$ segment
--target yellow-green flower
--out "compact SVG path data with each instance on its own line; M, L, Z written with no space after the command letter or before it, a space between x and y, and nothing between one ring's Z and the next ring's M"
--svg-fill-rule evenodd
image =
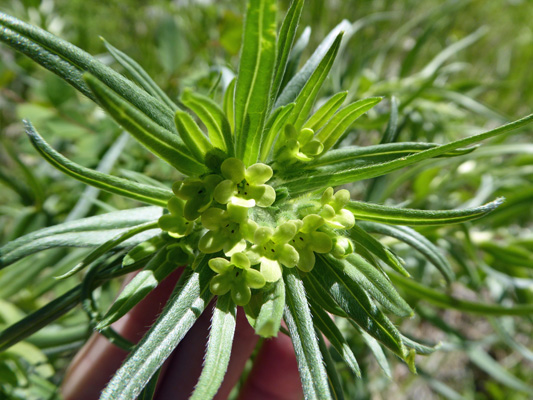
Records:
M317 229L325 223L325 219L316 214L309 214L301 220L292 221L298 226L298 231L289 243L296 249L299 255L299 260L297 266L300 270L307 272L311 271L315 264L316 259L314 253L327 253L331 251L333 246L331 237L326 233L317 231Z
M265 278L267 282L275 282L281 278L282 274L282 266L293 268L299 263L299 255L295 248L289 243L297 232L297 228L294 222L289 221L280 225L274 230L269 227L259 227L255 232L253 240L254 245L250 249L247 254L252 264L260 263L260 271Z
M263 207L269 207L275 200L276 195L274 190L271 186L264 184L272 177L273 173L272 168L265 164L257 163L247 168L241 160L234 158L228 158L221 164L221 172L225 179L216 186L214 193L214 197L216 201L222 204L227 204L229 203L245 207L252 207L256 206Z
M171 197L167 204L167 207L170 213L162 215L159 219L158 222L159 227L173 237L178 238L188 235L192 230L194 224L184 218L184 205L182 201L175 197Z
M251 295L251 289L258 289L263 287L266 282L262 274L258 271L251 268L251 264L247 256L242 253L236 253L231 256L231 261L221 258L216 258L209 260L209 267L218 274L210 281L210 289L212 293L219 296L231 291L231 296L236 305L245 306L250 301Z

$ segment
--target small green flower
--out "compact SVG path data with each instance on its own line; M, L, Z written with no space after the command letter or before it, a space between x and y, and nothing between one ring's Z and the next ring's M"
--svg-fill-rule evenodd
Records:
M274 190L271 186L264 184L272 177L273 172L271 167L265 164L257 163L247 168L241 160L234 158L228 158L221 164L221 172L225 179L216 186L214 193L214 197L216 201L222 204L226 204L230 203L245 207L252 207L256 206L263 207L269 207L275 200L276 195Z
M293 222L289 221L280 225L274 230L269 227L259 227L255 232L253 240L254 244L248 252L248 256L253 264L261 263L260 270L267 282L275 282L281 278L282 274L282 265L289 268L295 267L299 261L299 255L296 249L289 243L297 232L297 225Z
M322 207L319 213L325 220L328 225L337 229L348 229L354 226L355 222L355 219L352 213L343 207L350 201L350 195L348 190L343 189L338 191L334 194L333 188L329 187L324 192L320 201L322 205Z
M279 152L278 161L288 161L289 163L297 161L309 161L311 160L322 152L324 147L321 141L315 138L315 132L309 128L305 128L298 132L292 124L286 124L284 131L284 138L286 142Z
M332 255L337 258L341 258L345 257L354 252L354 246L351 240L343 236L337 236L333 241L333 250L331 251Z
M200 240L198 247L201 252L208 254L214 253L223 250L226 255L230 255L246 248L246 240L251 240L257 227L256 223L248 218L248 208L236 205L230 203L225 210L217 208L211 208L204 212L201 217L201 223L208 230Z
M250 301L251 295L251 289L258 289L263 287L266 282L262 274L258 271L250 268L251 263L247 256L242 253L234 253L231 257L231 261L221 258L216 258L209 260L209 267L218 274L210 280L210 289L212 293L219 296L225 294L231 290L231 296L236 305L245 306Z
M171 197L167 204L170 214L165 214L160 217L158 221L158 225L162 230L167 231L169 235L176 238L180 238L187 235L192 231L194 224L184 218L184 205L182 201L175 197Z
M210 207L213 201L213 192L222 179L219 175L212 174L200 179L186 179L186 180L174 183L172 189L175 195L179 198L186 201L184 212L184 217L190 221L192 221L196 219L206 210Z
M318 232L317 229L325 223L325 219L316 214L309 214L301 220L294 221L298 227L298 231L291 241L291 245L298 251L299 259L297 266L300 270L307 272L312 270L316 261L314 253L327 253L331 251L333 246L332 241L329 235L323 232Z

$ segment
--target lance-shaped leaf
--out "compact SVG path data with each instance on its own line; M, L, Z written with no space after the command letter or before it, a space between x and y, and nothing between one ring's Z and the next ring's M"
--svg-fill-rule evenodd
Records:
M437 247L422 235L409 227L401 226L393 226L370 222L360 222L359 225L368 232L380 233L381 234L396 238L412 247L418 251L431 263L437 268L448 282L450 282L454 279L455 275L450 264Z
M189 90L185 90L181 98L182 102L195 113L206 127L208 132L209 138L213 146L225 151L229 156L233 156L234 148L233 139L231 133L231 128L228 119L218 104L206 96L193 92Z
M407 352L401 340L400 333L394 325L379 309L371 300L362 288L347 279L344 273L329 265L321 255L318 258L312 273L316 275L317 281L329 294L333 298L340 308L363 329L403 359L407 356Z
M349 92L345 91L336 94L328 99L318 110L314 112L312 116L306 121L302 128L308 128L316 131L322 128L331 118L339 109L346 98L348 93Z
M374 162L381 162L388 161L403 157L429 149L435 148L439 146L438 144L428 143L406 142L400 143L391 143L361 147L357 146L344 146L338 149L330 150L322 156L314 159L303 166L307 168L315 168L321 166L329 166L332 168L339 165L339 171L353 166L355 161ZM476 149L476 147L465 148L452 151L443 155L445 157L454 157L470 153Z
M313 322L315 326L326 338L342 357L355 376L360 377L361 373L360 369L354 354L353 353L346 340L332 319L323 308L310 298L309 299L309 304L310 304L313 316Z
M390 366L386 356L381 345L375 338L370 335L359 326L353 320L349 319L348 321L361 336L363 340L367 345L370 349L379 365L388 378L392 378L392 374Z
M447 225L469 221L480 218L494 210L504 201L502 197L478 207L468 209L446 210L423 210L393 207L370 203L355 201L350 202L344 207L353 213L356 219L378 222L397 225Z
M284 19L279 32L277 46L277 56L274 68L275 68L274 77L271 89L271 102L274 102L278 96L282 88L281 86L286 70L291 50L295 37L304 4L304 0L293 0Z
M390 311L399 316L406 317L414 316L413 310L397 292L386 275L381 271L377 269L357 253L352 253L346 257L347 264L342 265L342 269L346 274L357 282L369 292L379 302ZM332 257L328 257L331 266L341 267L341 263L337 263ZM363 275L367 281L361 278L356 271ZM348 264L356 268L350 268Z
M191 157L187 149L177 135L155 123L143 114L132 104L117 95L93 76L85 73L84 78L98 100L100 105L111 115L116 122L122 126L150 151L186 175L202 174L206 169L204 165Z
M64 157L49 146L33 127L29 121L24 121L27 133L32 143L38 152L51 164L56 168L70 176L80 181L108 192L131 198L147 203L165 207L168 200L172 195L171 190L166 190L161 188L135 182L125 179L113 176L84 167L73 162Z
M229 362L232 350L232 345L235 332L236 320L236 306L228 292L227 294L218 298L213 315L202 372L194 391L189 399L194 400L208 400L214 397L223 381Z
M126 230L120 233L111 239L103 243L95 249L92 252L73 268L64 274L58 277L58 279L64 279L73 275L86 267L108 252L117 247L129 239L143 232L158 228L158 221L152 221Z
M59 38L37 27L25 23L15 18L0 12L0 40L29 57L44 67L62 78L92 100L96 101L95 97L83 79L84 72L89 72L97 78L114 92L133 104L154 122L171 131L175 130L173 120L173 111L155 98L112 69L108 67L84 51L66 41Z
M249 166L257 161L262 140L262 135L266 116L270 107L270 90L276 56L276 0L258 0L249 3L244 26L243 42L235 92L235 130L236 156Z
M385 263L398 272L406 276L410 276L403 266L401 260L385 246L359 226L356 224L349 231L350 238L357 244L361 245L363 248L372 253Z
M196 269L188 278L174 296L170 299L161 315L114 376L102 394L101 400L125 400L135 398L183 338L201 314L212 297L209 287L209 282L214 274L207 265L209 257L204 257Z
M348 21L344 20L339 24L326 36L318 47L298 73L293 76L291 80L287 83L282 92L279 96L273 108L274 109L287 104L294 102L300 92L324 57L340 33L350 29L351 25ZM296 49L301 54L309 39L310 30L306 30L302 35L301 39L303 39L300 47L300 38L292 51L297 54Z
M186 112L180 111L176 111L175 118L176 126L179 133L185 144L195 159L200 163L204 162L206 153L213 147L200 128L190 115Z
M319 91L333 65L341 43L343 33L339 33L328 50L324 57L313 72L309 79L302 88L295 101L295 105L288 120L299 132L307 118L315 101Z
M337 372L335 363L332 357L323 337L321 333L317 330L316 334L317 336L320 351L324 362L329 384L332 397L333 400L344 400L344 396L341 382L339 376Z
M386 162L353 168L333 174L329 171L323 174L304 175L284 183L288 190L293 195L331 186L337 186L365 179L377 177L422 161L431 158L440 156L450 152L479 142L520 128L532 122L533 120L533 113L521 119L489 131L462 139L401 158Z
M317 133L316 138L322 142L324 146L324 152L330 149L344 133L358 118L371 109L383 99L380 97L372 97L370 98L362 99L343 108L329 120L325 126Z
M271 115L265 126L265 135L261 146L260 161L266 161L268 157L273 150L273 145L275 140L284 127L287 120L291 112L295 105L294 103L289 103L291 104L277 108Z
M98 216L69 222L52 227L39 230L8 243L0 249L0 268L5 267L22 258L40 251L55 247L90 247L100 245L110 240L118 234L127 231L129 227L156 220L162 213L162 209L157 207L145 207L126 211L109 213L104 216ZM138 237L124 242L122 246L129 246L141 240L147 240L161 231L157 229L146 232Z
M289 330L293 344L297 360L305 398L311 400L331 399L328 383L327 376L313 325L311 313L306 298L305 290L297 269L284 268L284 278L287 290L286 299L287 305L284 318Z
M232 139L235 129L235 105L234 100L236 81L235 77L229 84L224 94L223 105L224 113L229 123L232 134Z
M389 276L395 284L404 288L409 291L409 293L440 307L459 310L465 312L475 314L497 316L513 315L522 316L531 315L533 312L533 304L529 304L510 306L493 305L489 304L463 300L435 290L421 284L411 279L400 276L392 272Z
M153 290L172 272L179 266L175 262L167 260L168 251L163 249L153 256L144 269L137 274L126 286L119 295L105 315L95 328L100 330L109 326L127 313ZM188 269L182 273L187 273Z
M178 109L178 107L154 81L138 63L130 57L110 44L102 38L103 42L107 49L116 61L128 72L132 79L151 95L159 100L172 110Z
M307 26L303 31L291 50L285 71L283 79L281 83L280 90L283 91L286 86L292 79L295 75L299 66L302 53L306 48L309 43L311 31L311 27ZM278 105L277 101L276 101L274 110ZM280 107L286 104L279 104Z

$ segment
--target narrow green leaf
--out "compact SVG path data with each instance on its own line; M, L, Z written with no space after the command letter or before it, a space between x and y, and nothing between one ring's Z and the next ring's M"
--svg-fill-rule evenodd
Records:
M196 114L206 127L208 132L209 138L213 146L222 150L230 156L234 154L234 147L230 124L223 110L213 100L206 96L186 90L181 97L181 101Z
M236 78L234 78L229 84L224 94L223 107L224 112L229 123L232 134L234 133L235 129L235 109L234 98L235 94Z
M354 215L356 219L399 225L447 225L474 220L482 217L497 208L505 199L499 198L491 202L475 208L468 209L446 210L422 210L393 207L370 203L355 201L351 201L346 205L346 209L350 210Z
M265 338L277 336L280 326L285 306L285 286L284 282L281 278L268 290L263 292L263 303L256 319L254 328L256 333L257 334Z
M346 280L342 273L335 268L329 265L326 260L321 257L317 257L317 261L312 273L316 275L317 280L320 284L343 310L363 329L390 349L396 354L403 359L406 357L407 353L400 336L399 332L392 322L388 319L370 299L363 289L356 284L352 284Z
M304 0L293 0L284 18L279 32L277 46L277 56L274 68L275 68L274 77L271 89L271 102L274 103L282 88L281 86L286 70L289 59L290 52L293 45L296 33L304 4Z
M151 95L159 100L171 109L175 111L179 108L154 81L138 63L130 57L110 44L103 38L101 38L106 48L117 62L129 73L133 80Z
M331 314L346 318L350 318L342 308L341 308L335 300L330 294L322 285L313 274L306 274L304 278L304 282L305 288L309 298L310 298L317 304L325 310Z
M122 178L116 177L81 166L67 159L50 147L33 127L29 121L24 121L27 133L32 143L38 152L51 164L57 169L74 178L82 182L106 191L147 203L165 207L168 200L172 195L171 190L151 186L130 181Z
M25 23L15 18L0 12L0 40L29 57L44 67L62 78L92 100L97 101L82 77L85 71L91 73L114 92L133 104L154 122L171 131L174 131L173 110L168 107L136 85L79 48L37 27Z
M341 32L335 39L325 55L302 88L295 100L295 105L288 120L296 129L298 131L301 129L313 106L319 91L321 88L334 62L339 49L343 33Z
M126 231L120 233L116 236L102 244L95 249L79 263L65 274L57 277L57 279L64 279L69 277L80 271L95 261L106 253L127 240L143 232L158 228L158 221L152 221L126 230Z
M236 306L233 302L229 293L218 298L213 314L208 343L202 371L195 389L190 398L192 400L208 400L214 397L223 381L229 362L232 350L232 345L235 332L236 320Z
M475 135L404 157L387 162L363 166L350 169L333 174L329 172L325 174L304 175L285 183L284 184L292 195L319 189L324 187L341 185L365 179L374 178L419 162L431 158L443 155L453 151L479 142L520 128L532 122L533 120L533 113L521 119L480 134Z
M322 156L314 159L303 166L307 168L313 168L321 166L329 166L333 167L338 166L339 172L356 165L364 166L371 162L375 163L388 161L403 157L429 149L438 147L439 145L431 143L403 142L401 143L390 143L360 147L358 146L343 146L342 148L330 150ZM454 157L470 153L476 149L476 146L464 149L458 149L442 155L440 157Z
M393 237L409 245L418 251L431 263L437 268L448 282L450 282L454 280L455 275L451 266L445 257L441 253L437 247L421 234L410 228L403 226L393 226L370 222L360 222L359 225L368 232L374 232Z
M409 277L410 276L406 269L403 267L402 262L393 252L359 226L357 224L349 230L349 236L353 241L372 253L385 263L391 267L391 268L405 276Z
M313 325L311 313L306 298L305 290L296 268L290 269L284 268L284 278L287 291L286 297L287 305L285 312L285 321L289 329L297 360L305 398L309 400L318 400L331 398L328 383L327 376L321 355L317 339Z
M521 380L511 373L479 346L474 347L469 347L466 351L471 361L479 368L484 371L495 380L512 389L528 394L529 396L533 396L533 386L529 385Z
M469 301L460 299L454 297L427 287L412 280L398 275L392 272L389 276L396 285L400 286L409 291L409 293L440 307L459 310L463 312L488 316L505 316L510 315L525 316L533 314L533 304L516 305L507 307L507 306L494 305Z
M52 301L43 307L25 317L21 320L0 332L0 352L1 352L21 341L42 328L48 325L52 322L72 309L79 303L81 294L81 285L76 287Z
M360 377L361 373L360 369L354 354L353 353L346 340L332 319L323 308L310 298L309 299L309 304L310 304L313 316L313 322L315 326L326 338L329 342L342 357L355 376Z
M205 257L176 294L170 299L161 315L114 376L102 394L101 400L128 400L136 397L154 374L168 357L202 313L212 297L209 287L209 282L214 274L207 265L208 257Z
M295 105L295 103L289 103L291 104L277 108L271 115L265 126L265 135L261 146L260 161L266 161L273 150L274 142L279 135L283 128L291 112Z
M433 76L444 63L447 60L451 57L456 55L460 51L470 46L480 39L484 35L488 32L487 26L482 26L473 33L458 41L450 45L443 50L429 62L423 70L419 73L421 77L426 78Z
M159 368L159 369L152 377L149 382L144 388L140 394L138 398L138 400L153 400L155 397L155 395L157 387L157 383L161 372L161 368Z
M391 103L391 111L388 124L381 140L379 144L393 143L396 141L398 133L398 104L399 102L396 96L392 96L390 101Z
M308 128L317 131L323 127L339 109L346 98L348 93L347 91L343 91L345 92L340 92L332 96L316 111L312 115L305 123L302 128Z
M407 337L402 334L401 336L403 342L407 348L410 348L415 350L417 354L426 355L432 354L440 348L441 344L440 342L433 346L428 346L413 340Z
M345 260L359 271L368 281L372 285L365 284L364 287L371 287L372 289L368 290L374 298L390 311L399 316L404 317L414 316L414 312L404 299L400 296L386 275L381 271L377 269L357 253L353 253L347 256ZM360 285L363 286L363 281L355 274L353 269L344 264L344 272L356 281L360 281ZM334 265L333 258L330 258L331 265Z
M269 95L274 69L274 64L276 56L276 0L258 0L248 4L248 8L245 21L242 50L235 92L235 127L236 155L248 166L256 162L259 154L265 120L267 114L270 107L270 99Z
M310 39L311 29L308 25L303 31L291 50L283 78L280 86L280 90L283 91L288 83L295 75L299 66L302 53L306 48ZM278 105L276 100L274 109L276 109ZM280 107L293 101L289 101L288 103L283 104L279 104ZM278 97L279 99L279 92Z
M308 81L315 70L325 56L340 33L350 29L351 25L348 21L344 20L333 29L323 40L299 72L293 76L291 80L287 83L282 92L279 96L273 108L274 110L281 106L294 102L301 90ZM296 44L293 49L297 60L299 60L299 56L307 44L309 39L310 31L306 29Z
M105 315L95 328L99 330L106 328L122 317L159 285L166 277L178 267L176 264L166 259L168 253L164 250L160 250L148 263L145 268L141 271L126 285Z
M175 115L175 120L177 129L181 137L195 159L200 163L204 162L206 153L213 147L200 128L193 119L187 112L177 111Z
M350 319L349 321L356 331L360 333L364 341L370 349L379 365L388 378L392 378L392 374L390 366L382 347L376 339L363 330L354 321Z
M324 339L319 331L316 332L319 348L324 362L329 384L332 397L333 400L344 400L344 396L340 379L336 369L336 366L327 346Z
M116 122L122 126L150 151L183 173L189 175L200 174L206 171L205 166L190 156L187 149L177 135L153 122L130 103L120 97L90 74L85 74L84 78L98 100L100 105L114 118Z
M24 245L29 244L38 239L65 233L71 233L89 231L96 231L126 228L137 225L156 220L162 215L162 209L159 207L141 207L122 211L112 212L105 214L67 222L38 230L8 243L1 248L0 254L4 256L15 249Z
M343 108L329 120L322 130L320 130L316 136L324 145L324 152L330 149L342 135L358 118L371 109L383 99L380 97L373 97L359 100Z

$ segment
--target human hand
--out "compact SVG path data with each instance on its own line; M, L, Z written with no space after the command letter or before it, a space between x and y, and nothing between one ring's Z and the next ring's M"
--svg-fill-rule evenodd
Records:
M239 395L239 400L298 400L303 398L302 390L293 348L290 338L280 332L277 338L265 340L255 359L254 365ZM65 400L96 400L107 383L126 357L127 352L115 346L100 334L95 333L75 357L68 370L62 386L62 392ZM207 340L211 316L210 307L202 315L164 364L159 378L155 399L160 400L171 399L175 400L188 399L196 384L201 371ZM178 279L181 271L177 271L165 280L130 312L113 325L114 329L123 336L134 343L138 342L162 310ZM239 307L237 312L236 329L228 371L215 399L222 400L226 399L239 379L246 363L258 342L259 338L247 321L243 309Z

